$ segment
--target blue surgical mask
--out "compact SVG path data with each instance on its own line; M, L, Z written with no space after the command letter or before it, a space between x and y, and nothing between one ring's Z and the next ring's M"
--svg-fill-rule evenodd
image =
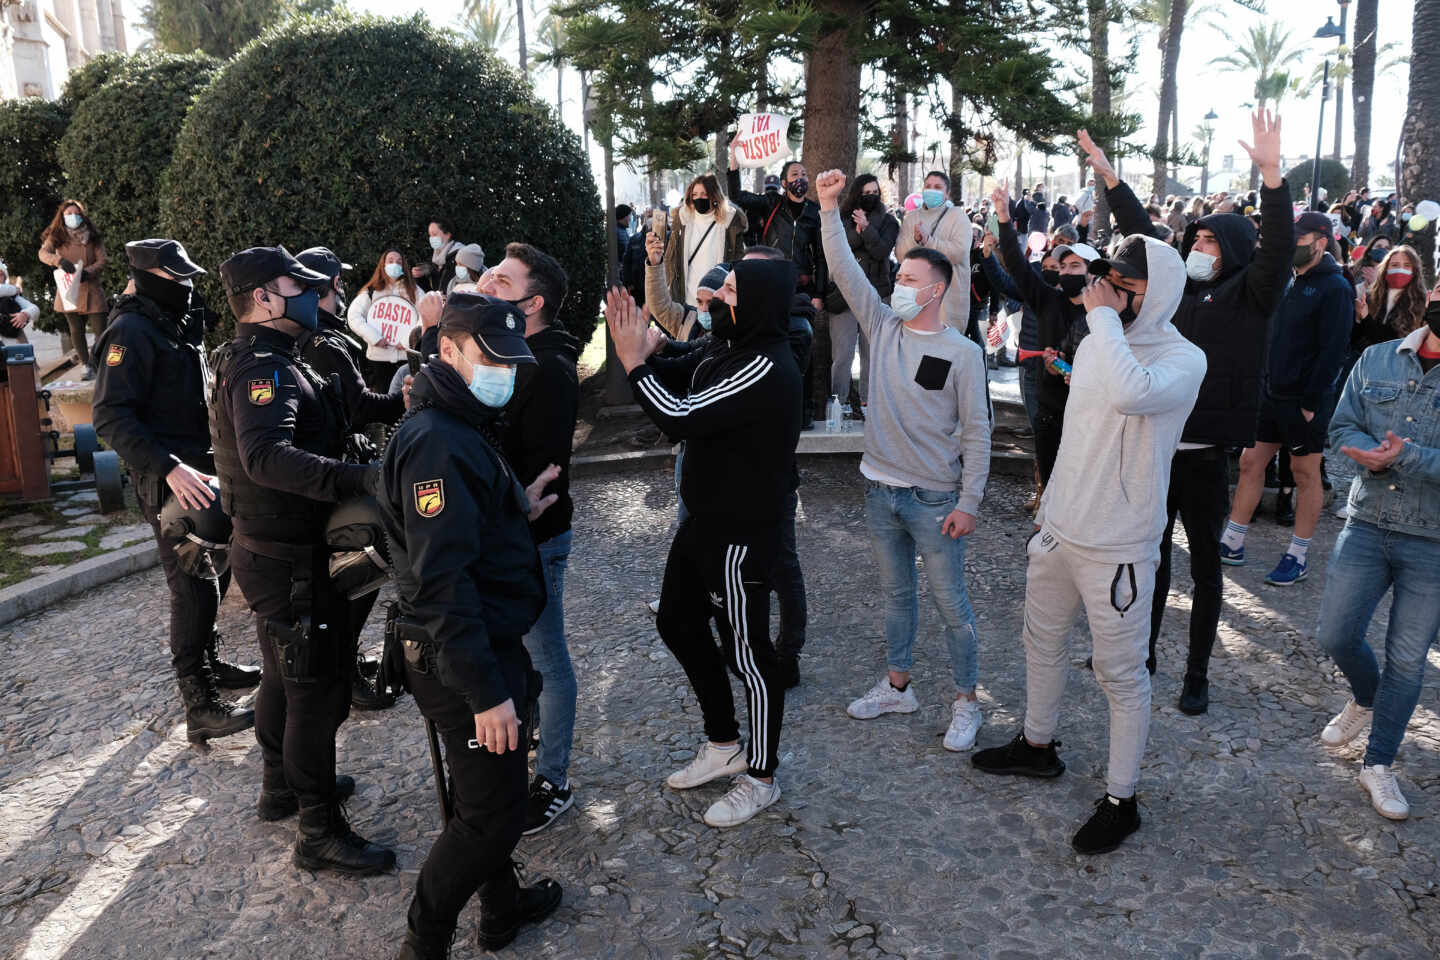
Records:
M443 245L443 241L441 237L437 236L429 236L429 243L432 250L438 251Z
M83 216L76 214L68 214L64 215L65 226L69 229L77 229L81 227L83 223Z
M287 296L271 292L269 296L278 297L284 301L285 307L282 316L291 320L307 330L316 330L318 326L318 315L320 295L317 288L305 288L301 293L293 296Z
M481 404L495 409L503 408L509 401L513 393L516 372L514 367L497 367L476 363L468 386L471 393Z
M928 209L933 209L938 208L944 204L946 197L943 191L935 189L924 189L922 192L922 198L924 206Z
M386 264L384 270L387 276L393 279L399 279L403 274L403 266L398 263L392 262Z
M459 282L467 282L470 278L469 270L463 265L459 265L457 264L455 268L455 279Z
M712 328L712 321L710 313L707 309L706 311L697 311L697 321L705 331L710 331Z

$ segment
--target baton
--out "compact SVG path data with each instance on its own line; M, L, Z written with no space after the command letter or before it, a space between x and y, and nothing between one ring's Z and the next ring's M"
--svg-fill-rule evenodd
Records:
M426 717L425 721L437 797L442 815L442 827L448 826L453 812L442 760L438 732L434 721Z

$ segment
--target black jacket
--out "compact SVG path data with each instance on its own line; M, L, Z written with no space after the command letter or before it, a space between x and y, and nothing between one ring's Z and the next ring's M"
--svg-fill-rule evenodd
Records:
M342 462L347 430L343 406L332 381L323 379L296 356L296 340L268 326L240 323L235 340L216 349L215 378L210 414L216 466L220 482L222 508L232 518L236 535L251 541L309 545L316 543L333 504L365 491L372 481L372 467Z
M635 300L638 306L644 307L646 298L645 283L645 273L646 257L645 242L651 228L647 225L631 237L625 248L620 251L622 281Z
M787 262L754 260L734 263L739 304L734 310L737 329L733 341L690 351L667 370L668 386L648 363L637 366L628 374L639 404L668 436L686 442L680 496L698 524L735 544L736 538L774 535L784 500L794 488L796 446L800 435L801 379L789 341L790 303L794 293L795 266Z
M404 413L403 393L399 391L389 394L376 393L368 388L356 364L355 353L358 346L344 330L343 321L321 311L318 330L304 333L296 342L301 358L325 379L338 378L341 397L351 429L359 429L371 423L392 424Z
M797 206L782 193L757 195L741 189L739 171L732 170L728 172L727 183L729 197L744 210L761 245L774 247L786 254L798 269L797 289L813 299L822 298L829 284L821 239L818 203L807 199Z
M436 268L431 255L434 251L427 251L415 264L425 269L422 277L414 278L418 288L425 292L437 291L443 293L447 291L455 276L456 258L462 246L458 246L447 255L443 268Z
M998 248L1005 271L1023 303L1031 309L1036 321L1036 349L1054 348L1068 360L1073 360L1079 343L1088 332L1085 307L1071 302L1059 288L1048 286L1028 262L1012 221L1000 221ZM1063 413L1068 400L1069 388L1061 376L1042 369L1036 396L1038 408L1042 411L1057 416Z
M523 486L531 484L550 463L560 466L560 476L546 489L560 498L530 526L536 543L542 543L571 529L573 505L569 490L570 462L579 401L579 387L576 364L584 345L560 327L552 325L525 338L538 364L529 371L505 413L504 453Z
M158 507L164 500L164 478L180 461L209 474L214 469L206 399L206 363L202 345L203 325L194 313L180 319L168 315L150 299L134 294L119 296L94 350L99 360L93 398L93 424L99 436L120 455L133 474L138 488L150 506Z
M1248 446L1254 443L1263 384L1264 354L1270 322L1290 280L1295 242L1292 207L1288 183L1272 189L1262 188L1259 199L1262 225L1258 240L1252 221L1238 214L1216 214L1200 218L1186 228L1180 247L1181 258L1188 256L1200 228L1213 232L1221 248L1221 269L1217 277L1208 281L1189 279L1173 321L1180 333L1206 353L1207 367L1198 398L1181 436L1184 442ZM1121 232L1155 235L1152 222L1129 187L1122 182L1106 193Z
M411 392L412 409L394 433L381 463L381 488L377 496L386 533L394 549L397 594L405 618L424 627L440 680L479 714L512 698L518 711L524 702L529 661L521 641L543 611L547 596L539 555L529 529L527 496L510 467L487 439L498 413L476 401L461 378L448 365L438 362L426 366L416 377Z
M891 255L898 239L900 224L893 215L883 209L878 211L863 232L858 230L849 213L842 211L846 239L857 262L865 273L866 277L883 300L892 294L894 286L891 271ZM833 281L829 281L825 298L825 309L832 314L848 311L848 307Z
M1267 380L1268 393L1276 399L1297 400L1303 409L1318 413L1327 411L1342 366L1347 355L1354 314L1354 293L1337 262L1327 252L1316 267L1296 279L1280 303L1270 344Z

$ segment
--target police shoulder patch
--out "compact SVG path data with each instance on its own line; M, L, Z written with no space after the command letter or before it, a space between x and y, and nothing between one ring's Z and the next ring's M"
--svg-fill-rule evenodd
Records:
M111 344L108 349L106 357L106 365L112 367L120 365L123 361L126 351L126 346L119 344Z
M275 394L275 384L270 378L250 379L248 385L248 394L250 403L254 405L268 405L273 401Z
M442 512L445 506L443 479L434 479L413 484L415 505L418 514L423 517L429 518L437 516Z

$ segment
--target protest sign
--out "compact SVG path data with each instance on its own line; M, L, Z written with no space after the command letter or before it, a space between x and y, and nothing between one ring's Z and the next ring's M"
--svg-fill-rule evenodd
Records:
M53 274L56 284L61 311L75 312L78 308L78 296L81 276L85 265L81 262L75 264L73 271L68 273L60 268L55 269Z
M407 299L397 296L388 296L375 299L371 305L366 319L379 331L383 340L398 347L408 346L411 330L420 324L420 315L417 307Z
M787 135L790 118L782 115L770 113L754 114L743 114L739 119L738 130L734 144L734 155L740 168L751 169L765 167L790 154Z

